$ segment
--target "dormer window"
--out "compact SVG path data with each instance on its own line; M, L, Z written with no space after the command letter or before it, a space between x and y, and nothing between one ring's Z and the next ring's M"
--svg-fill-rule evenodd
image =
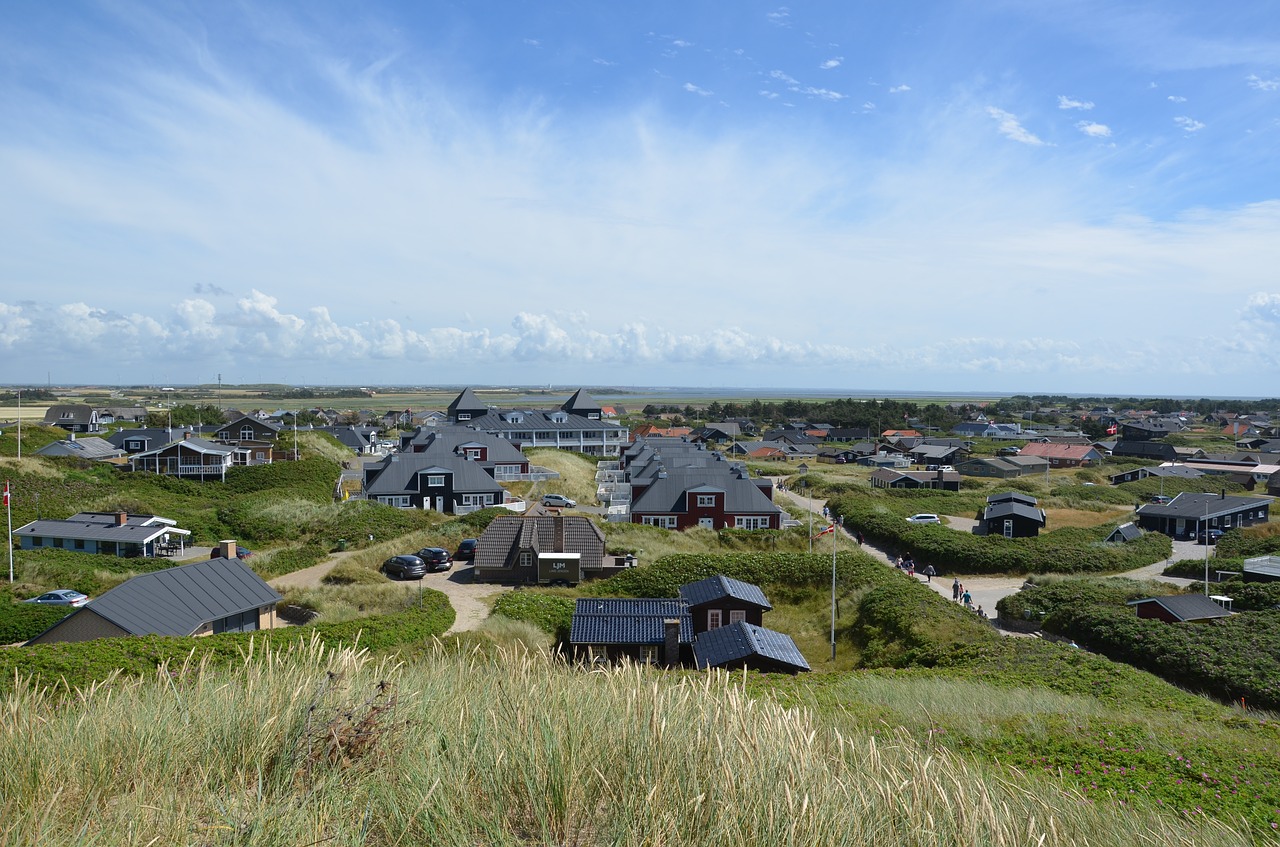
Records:
M715 495L705 494L699 494L696 498L697 507L714 507L716 502Z
M457 415L457 419L460 421L465 421L470 420L472 416L469 412L459 412Z
M427 487L443 487L445 484L445 476L442 474L431 474L427 476Z

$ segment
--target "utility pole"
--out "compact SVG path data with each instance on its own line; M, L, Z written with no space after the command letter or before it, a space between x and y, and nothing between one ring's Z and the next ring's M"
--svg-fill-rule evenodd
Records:
M17 388L17 406L18 410L17 417L17 458L22 459L21 432L22 417L21 398L21 389Z
M801 477L801 484L804 495L805 495L806 507L809 517L809 553L812 554L813 550L813 515L812 504L808 497L808 493L807 474L810 468L807 464L802 462L797 468Z

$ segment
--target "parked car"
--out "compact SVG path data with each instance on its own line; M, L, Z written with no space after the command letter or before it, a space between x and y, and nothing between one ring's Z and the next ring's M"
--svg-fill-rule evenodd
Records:
M1170 503L1173 498L1169 496L1157 494L1158 495L1152 495L1149 499L1149 503L1162 505Z
M1007 447L1002 447L997 450L997 456L1014 456L1020 454L1020 448L1013 446L1005 446Z
M57 589L24 601L30 603L76 607L86 605L90 600L88 596L75 590L63 589Z
M478 540L474 538L466 538L460 542L457 549L454 554L454 559L458 560L468 561L473 560L478 543Z
M550 507L575 508L577 505L576 501L563 495L557 494L545 494L542 499L542 505Z
M452 558L448 551L443 548L437 547L428 547L417 551L416 556L424 561L428 570L433 571L448 571L452 566Z
M1215 544L1224 534L1224 530L1214 529L1208 529L1207 531L1201 530L1197 536L1197 543L1206 544Z
M385 560L379 570L390 578L401 579L422 579L427 571L427 563L415 555L398 555Z
M921 513L910 516L906 520L909 522L917 524L942 524L940 517L936 514L928 513Z

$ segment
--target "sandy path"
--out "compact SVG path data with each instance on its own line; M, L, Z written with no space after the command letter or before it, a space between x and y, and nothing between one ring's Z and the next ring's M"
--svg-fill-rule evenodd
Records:
M408 592L416 591L419 586L439 590L447 596L456 613L455 622L448 633L476 630L488 617L492 599L512 587L472 582L472 567L458 562L452 571L428 574L420 581L392 582ZM346 558L359 551L345 551L331 554L325 562L272 579L268 583L283 594L290 589L318 588L330 570Z

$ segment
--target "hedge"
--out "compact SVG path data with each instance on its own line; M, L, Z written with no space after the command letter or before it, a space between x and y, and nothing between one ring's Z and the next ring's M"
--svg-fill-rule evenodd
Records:
M569 637L575 602L572 598L554 595L525 591L503 592L493 607L492 614L527 622L552 635L559 641L567 641Z
M676 554L660 557L651 564L631 569L592 584L591 591L601 596L619 596L665 598L678 596L679 586L720 574L761 586L780 585L815 588L830 585L832 568L831 556L803 553L731 553L727 554ZM844 584L876 583L893 572L883 563L863 553L851 551L837 555L837 577Z
M981 536L953 530L943 526L910 524L901 515L867 498L845 496L829 501L829 506L843 518L846 529L861 531L873 541L912 555L919 567L930 563L941 573L983 574L992 573L1105 573L1132 570L1169 557L1172 549L1170 538L1158 533L1145 533L1140 539L1123 544L1108 544L1103 542L1115 525L1086 528L1065 528L1045 533L1035 538L1007 539L997 536Z
M1172 584L1144 582L1121 578L1106 579L1070 579L1055 583L1030 587L1001 598L996 605L1000 618L1008 620L1028 620L1039 621L1063 607L1072 604L1101 604L1113 606L1122 606L1129 601L1160 594L1167 595L1179 593L1179 589Z
M0 645L7 645L26 641L44 631L59 621L73 610L69 607L21 602L0 601Z
M180 664L188 659L228 662L240 661L250 642L284 646L298 638L317 637L329 647L355 643L375 652L441 635L453 624L456 615L445 594L425 588L421 601L399 613L303 627L285 627L275 630L196 637L141 636L44 645L0 650L0 693L10 690L18 678L29 678L38 686L64 686L71 691L104 680L118 671L129 677L151 674L162 662Z

